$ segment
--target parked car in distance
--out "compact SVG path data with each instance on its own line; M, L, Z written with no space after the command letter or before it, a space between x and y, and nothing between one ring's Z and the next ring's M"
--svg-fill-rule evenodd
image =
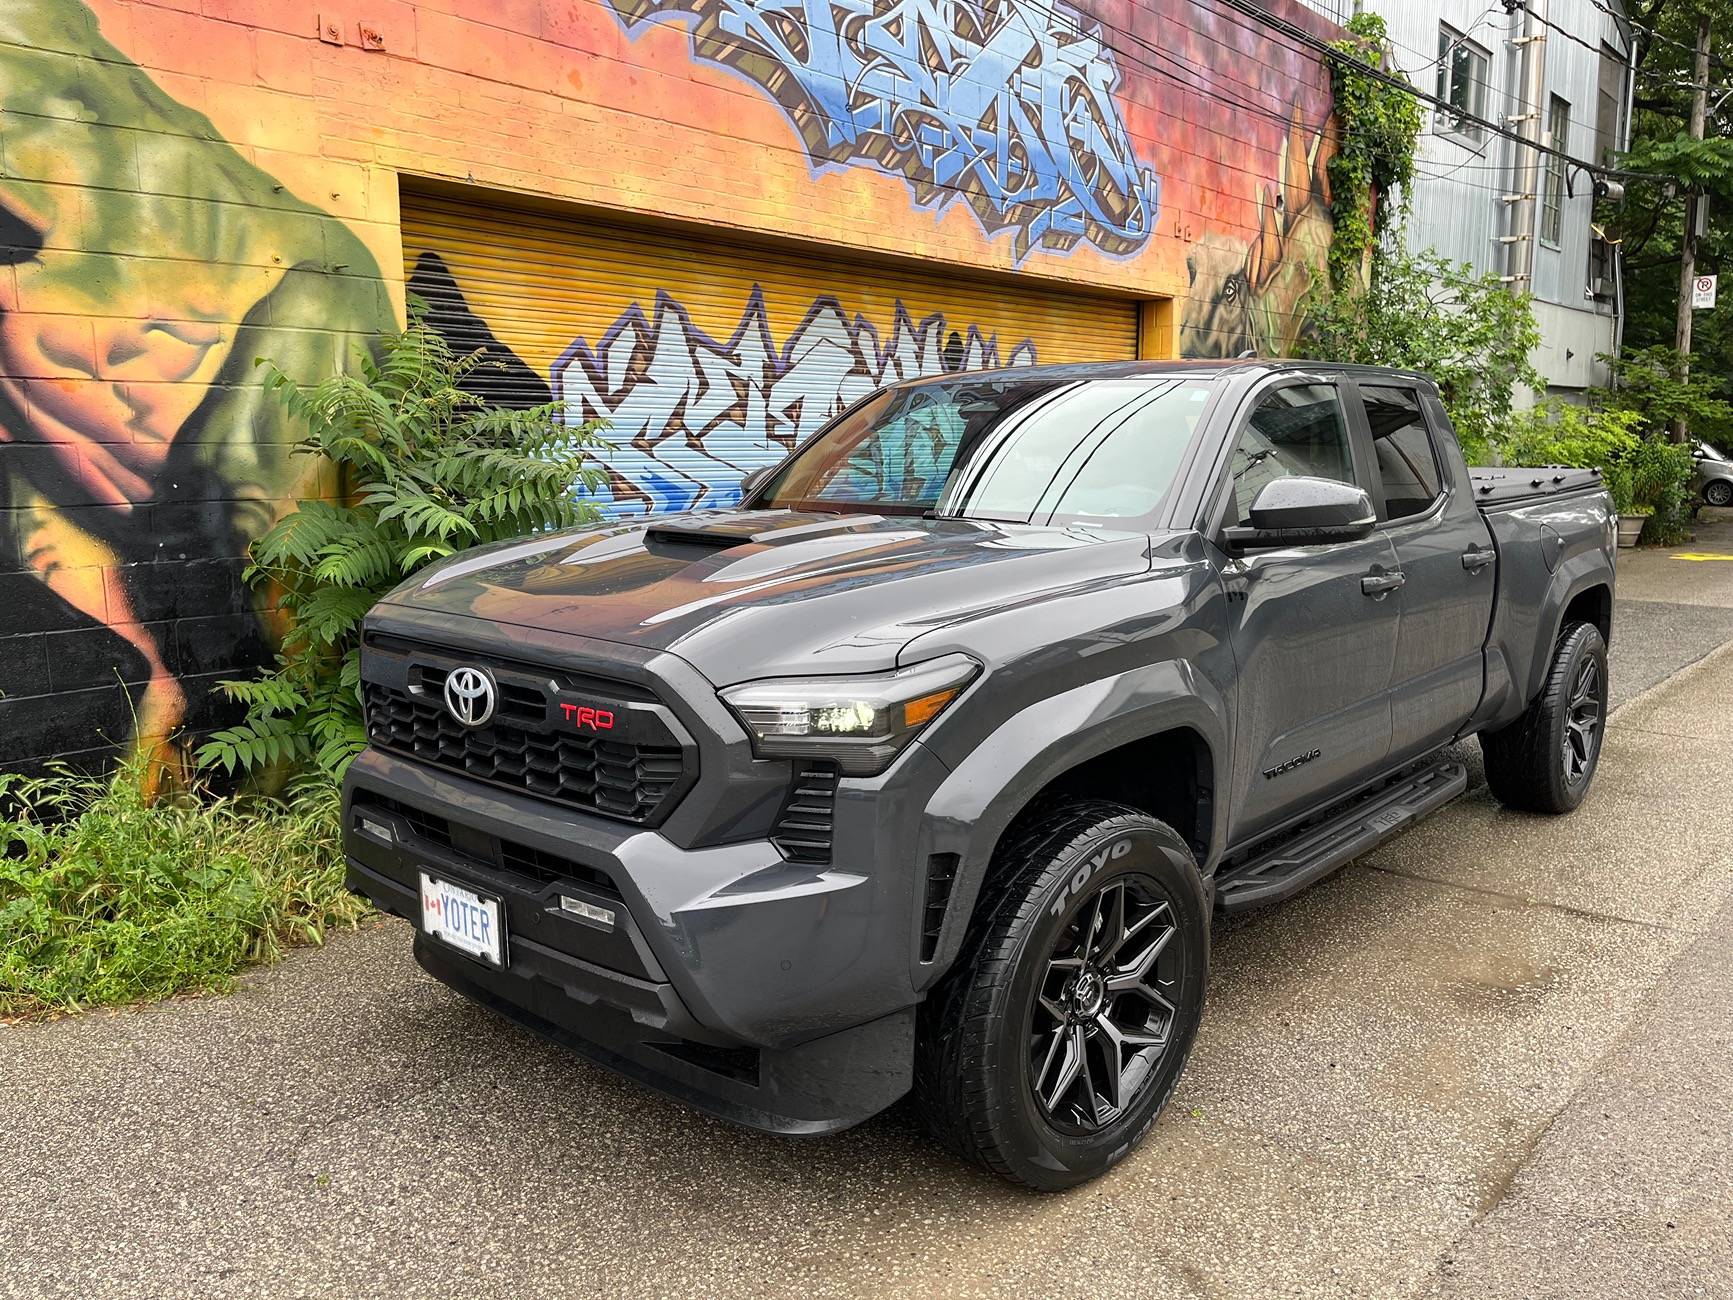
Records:
M401 586L367 617L362 672L369 743L344 782L345 845L351 886L415 926L414 956L437 979L601 1063L719 1115L771 1132L821 1134L854 1125L910 1092L939 1140L1009 1179L1052 1190L1095 1177L1138 1146L1176 1085L1203 1013L1212 917L1290 897L1464 792L1468 774L1449 746L1478 735L1491 791L1512 808L1563 814L1585 798L1601 753L1614 582L1615 515L1594 471L1467 467L1434 387L1423 375L1362 367L1246 361L1119 363L949 374L883 388L837 416L778 466L750 477L740 506L541 535L443 560Z
M1709 443L1698 440L1694 446L1695 486L1702 502L1714 507L1727 507L1733 504L1733 459Z

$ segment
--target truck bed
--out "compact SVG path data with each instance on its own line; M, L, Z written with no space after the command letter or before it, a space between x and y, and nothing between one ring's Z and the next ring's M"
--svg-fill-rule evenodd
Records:
M1469 469L1475 502L1484 510L1507 509L1545 499L1587 490L1597 490L1604 487L1599 469L1577 469L1558 467L1506 467Z

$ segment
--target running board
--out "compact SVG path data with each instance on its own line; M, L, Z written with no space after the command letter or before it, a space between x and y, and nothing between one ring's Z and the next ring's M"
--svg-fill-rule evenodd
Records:
M1461 763L1441 760L1359 796L1344 807L1256 852L1255 856L1219 880L1216 903L1223 912L1232 913L1288 898L1400 832L1412 823L1457 798L1467 787L1467 771Z

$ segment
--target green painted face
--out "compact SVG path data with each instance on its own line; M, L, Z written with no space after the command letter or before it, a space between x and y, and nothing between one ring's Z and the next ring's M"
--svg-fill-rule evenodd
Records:
M251 374L255 357L269 357L300 378L312 379L351 364L368 339L394 322L374 258L341 222L297 199L220 137L208 118L176 102L99 34L92 12L71 0L12 0L0 19L0 107L6 111L0 187L0 258L10 262L0 288L0 439L46 444L75 496L125 510L158 494L158 478L175 447L213 467L239 498L261 500L288 490L286 444L294 437L278 404L265 401ZM52 483L37 483L50 498L65 495Z

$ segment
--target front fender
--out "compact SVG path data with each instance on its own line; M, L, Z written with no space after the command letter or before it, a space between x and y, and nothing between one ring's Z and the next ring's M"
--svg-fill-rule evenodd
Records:
M1010 823L1041 790L1066 771L1115 748L1168 731L1187 728L1203 738L1217 785L1225 768L1227 706L1216 686L1187 660L1169 660L1093 681L1037 702L1012 715L951 772L929 802L921 830L919 862L934 854L955 854L958 865L940 941L923 983L931 983L956 957L996 847ZM1211 856L1201 867L1207 880L1225 835L1226 800L1212 798Z

